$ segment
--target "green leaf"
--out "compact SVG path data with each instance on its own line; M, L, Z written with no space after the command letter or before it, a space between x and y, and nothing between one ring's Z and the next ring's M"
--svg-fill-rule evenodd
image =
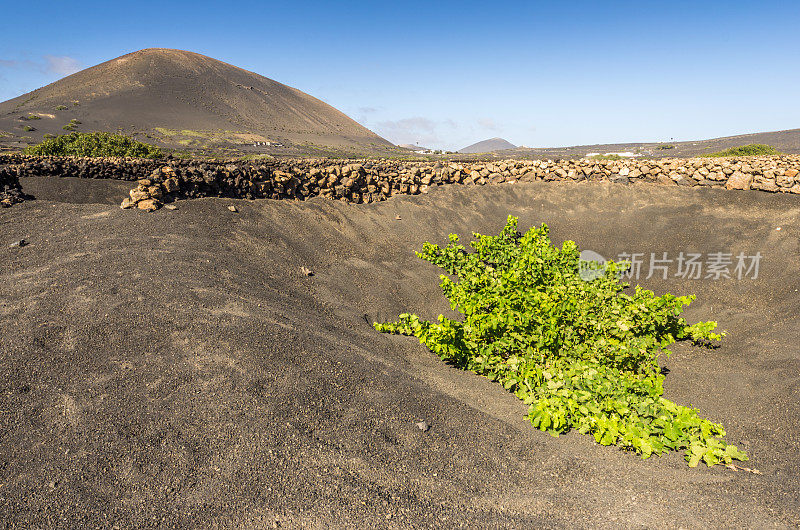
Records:
M700 454L690 453L691 454L687 454L686 459L688 462L688 466L691 467L696 467L699 463L703 455L704 454Z

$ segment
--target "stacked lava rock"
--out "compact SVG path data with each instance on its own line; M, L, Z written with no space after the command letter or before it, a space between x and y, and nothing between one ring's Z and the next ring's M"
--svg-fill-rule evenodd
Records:
M16 166L0 166L0 207L5 208L9 207L24 200L25 196L22 191L19 181L20 168Z
M176 178L174 168L169 166L165 166L152 172L151 178L138 180L137 187L131 190L128 197L123 200L121 204L121 208L126 209L135 207L142 210L153 211L161 207L164 201L168 202L175 199L175 194L179 189L178 179Z
M800 194L800 156L794 155L750 157L671 159L631 159L611 160L587 158L568 160L438 161L302 159L278 159L253 162L173 159L156 160L108 158L41 157L0 154L0 200L6 206L23 199L18 178L30 176L50 176L137 181L137 186L123 203L123 208L158 209L162 204L179 199L218 197L245 199L283 199L304 200L316 196L356 203L383 201L393 196L425 193L433 187L451 184L482 186L507 183L541 181L586 181L625 184L650 183L678 186L696 186Z

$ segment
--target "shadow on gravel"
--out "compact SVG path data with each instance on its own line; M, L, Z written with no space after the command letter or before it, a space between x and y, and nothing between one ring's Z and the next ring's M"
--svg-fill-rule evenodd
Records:
M27 200L31 198L41 200L77 204L112 204L119 205L135 184L128 181L103 179L104 180L86 179L71 177L61 177L44 176L40 177L23 177L19 179L23 192L30 196Z

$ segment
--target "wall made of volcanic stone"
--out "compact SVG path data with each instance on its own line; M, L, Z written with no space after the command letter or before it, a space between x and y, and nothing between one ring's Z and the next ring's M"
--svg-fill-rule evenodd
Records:
M21 202L24 198L19 181L18 168L4 166L0 166L0 207L9 207L16 203Z
M733 189L800 194L800 156L792 155L726 158L593 160L589 159L553 161L543 160L513 160L465 163L438 161L417 162L386 160L279 159L254 162L208 162L182 159L164 160L56 157L40 157L13 154L0 156L0 185L12 186L20 176L51 176L138 181L123 206L151 209L177 199L204 197L303 199L319 196L359 203L381 201L395 195L425 193L430 187L447 184L480 185L535 181L606 181L623 184L646 182L668 185L722 187Z

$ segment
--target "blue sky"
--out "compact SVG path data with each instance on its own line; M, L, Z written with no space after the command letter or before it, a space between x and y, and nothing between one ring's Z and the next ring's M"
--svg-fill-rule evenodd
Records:
M285 0L278 2L15 2L4 7L3 37L0 46L0 101L20 95L75 71L142 48L163 47L195 51L253 71L302 90L325 101L391 141L454 149L497 135L519 145L542 147L630 141L686 140L800 127L800 2L685 1L591 2L530 1L526 2L296 2Z

